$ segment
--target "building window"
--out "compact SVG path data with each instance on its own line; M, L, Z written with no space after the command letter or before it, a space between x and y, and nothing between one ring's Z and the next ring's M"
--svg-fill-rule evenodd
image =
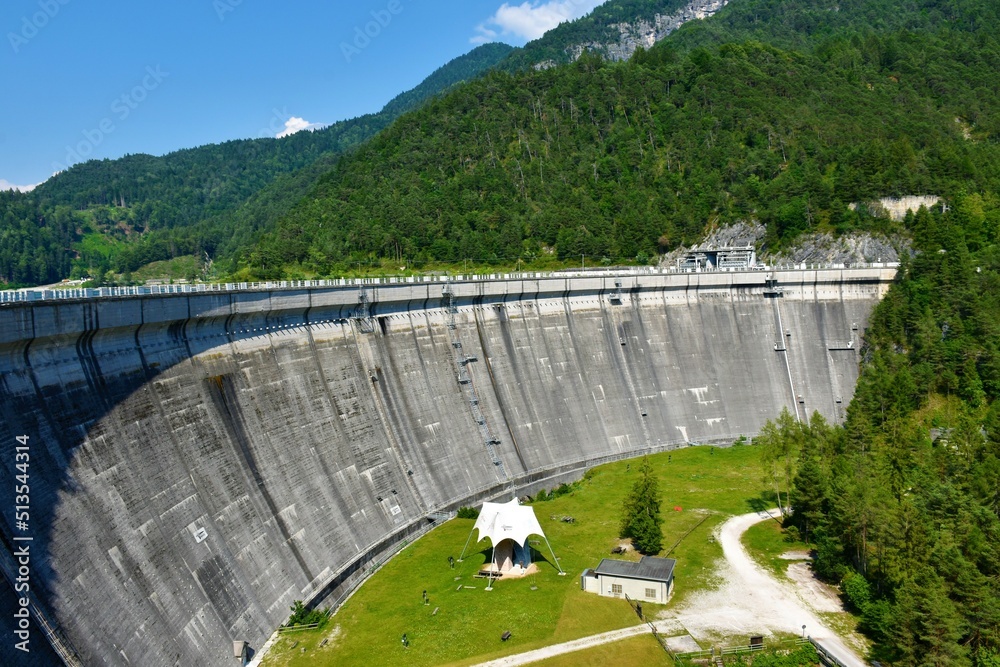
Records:
M622 585L618 584L612 584L611 588L612 590L613 595L618 596L622 595Z
M645 591L645 597L648 599L655 599L656 597L656 589L652 588L646 588Z

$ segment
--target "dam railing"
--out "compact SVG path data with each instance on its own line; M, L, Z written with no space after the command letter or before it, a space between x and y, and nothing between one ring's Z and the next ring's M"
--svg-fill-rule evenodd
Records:
M477 282L557 279L591 277L623 277L696 273L751 273L789 271L898 268L898 263L880 262L876 263L849 263L766 265L741 269L702 269L695 271L680 270L675 267L606 268L584 269L553 272L530 272L442 275L396 276L364 278L346 278L310 280L212 283L188 283L130 286L31 288L15 290L0 290L0 303L31 302L70 299L93 299L161 295L333 288L355 288L363 286L380 286L433 283Z

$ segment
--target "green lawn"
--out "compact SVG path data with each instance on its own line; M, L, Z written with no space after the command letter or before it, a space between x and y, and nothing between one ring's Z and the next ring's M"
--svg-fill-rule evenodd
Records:
M766 569L780 577L784 577L790 564L795 561L781 558L782 554L789 552L807 552L812 548L808 544L793 538L783 531L777 520L769 520L754 525L743 534L742 541L751 557Z
M638 623L627 603L581 592L578 579L585 568L596 566L618 542L617 532L621 503L639 470L636 461L611 464L594 469L573 493L533 505L537 516L567 575L562 577L547 559L537 563L541 571L521 580L495 582L493 591L485 591L486 582L473 576L489 556L488 542L482 542L453 570L448 566L448 555L458 557L474 521L466 519L452 519L402 551L362 586L321 631L302 631L282 638L267 656L264 666L370 665L376 657L379 664L434 665L468 665ZM669 556L677 558L675 605L696 589L712 584L713 561L723 556L711 533L728 515L747 512L764 487L755 447L717 448L697 447L651 457L663 496L665 551L689 531ZM512 639L502 643L499 636L506 630L512 631ZM575 518L574 524L559 521L564 514ZM534 546L550 559L543 542ZM430 605L422 603L422 590L427 590ZM402 647L403 632L411 642L409 648ZM656 615L655 605L648 605L647 614ZM327 646L317 646L326 637Z
M131 275L132 281L140 284L153 279L166 281L173 280L197 278L201 273L202 268L198 258L193 255L185 255L166 260L153 262L138 269Z

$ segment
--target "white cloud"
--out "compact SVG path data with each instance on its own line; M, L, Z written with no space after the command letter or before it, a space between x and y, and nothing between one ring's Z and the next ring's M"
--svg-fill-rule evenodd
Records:
M561 23L584 16L598 6L603 4L604 0L549 0L542 2L533 0L523 2L519 5L502 4L492 17L476 28L478 34L471 38L472 43L481 43L493 41L500 35L530 40L536 39Z
M0 191L9 190L16 190L22 192L29 192L39 185L38 183L30 185L18 185L11 183L4 179L0 179Z
M308 130L312 131L324 128L327 125L320 123L311 123L302 118L292 116L286 120L284 129L276 135L276 138L286 137L303 130Z
M475 44L481 44L496 41L499 35L496 31L485 27L485 24L481 24L476 27L478 34L472 37L470 41Z

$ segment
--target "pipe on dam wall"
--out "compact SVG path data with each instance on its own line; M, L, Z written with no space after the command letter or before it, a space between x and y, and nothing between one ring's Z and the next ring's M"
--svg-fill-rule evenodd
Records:
M85 665L214 665L230 660L231 640L246 640L258 649L297 599L335 600L361 580L369 563L427 524L427 515L583 471L588 465L691 442L719 442L754 433L783 407L840 421L857 380L859 342L870 312L893 278L893 269L606 276L446 283L384 285L359 287L219 292L0 305L0 487L12 496L18 470L12 453L16 436L30 436L31 525L22 531L8 502L0 532L6 552L14 553L16 537L31 536L31 586L39 608ZM17 600L10 567L5 567L0 602L7 637ZM487 452L480 417L497 436L498 467ZM32 646L40 650L46 639L36 623Z

